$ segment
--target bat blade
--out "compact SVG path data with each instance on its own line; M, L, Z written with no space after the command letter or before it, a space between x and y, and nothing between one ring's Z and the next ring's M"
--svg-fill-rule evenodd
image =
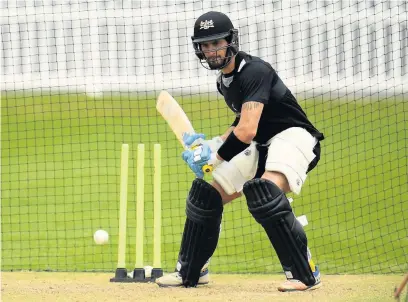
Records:
M193 133L195 132L191 122L190 121L184 111L175 99L166 91L162 91L159 95L157 99L156 108L157 110L167 122L181 144L185 150L188 149L184 144L182 137L184 133ZM212 165L204 165L202 169L204 173L210 173L213 169Z
M182 137L184 133L193 133L195 132L193 127L185 112L174 98L166 91L162 91L159 95L157 99L156 108L157 110L167 122L181 144L186 149Z

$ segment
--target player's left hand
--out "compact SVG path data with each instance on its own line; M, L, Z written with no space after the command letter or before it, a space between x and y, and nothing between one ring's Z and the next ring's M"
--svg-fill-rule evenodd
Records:
M187 150L183 152L182 157L184 161L188 164L190 168L195 174L198 178L203 178L204 174L203 170L203 166L207 165L209 160L211 159L211 150L209 146L205 144L197 147L193 150Z

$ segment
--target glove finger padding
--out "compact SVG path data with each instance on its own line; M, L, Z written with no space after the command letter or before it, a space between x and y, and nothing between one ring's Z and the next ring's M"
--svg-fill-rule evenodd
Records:
M196 163L194 159L194 151L190 150L185 150L182 154L182 156L183 160L187 163L189 167L194 173L198 178L203 178L204 174L202 170L202 168L204 164Z
M196 164L201 165L207 164L211 157L211 152L212 154L210 147L207 145L203 145L196 148L193 153L194 154L194 158L193 159Z
M230 195L236 192L241 192L245 183L250 180L255 176L258 166L259 153L256 147L256 143L252 142L249 147L242 152L237 155L232 159L229 162L225 161L218 165L213 172L213 176L216 181L223 189L228 195Z
M188 148L189 148L202 144L205 138L205 135L201 133L184 133L183 135L183 139L184 145Z
M191 162L191 158L193 158L193 156L194 156L192 151L190 150L187 150L183 151L182 155L182 159L187 163L189 163L189 159Z

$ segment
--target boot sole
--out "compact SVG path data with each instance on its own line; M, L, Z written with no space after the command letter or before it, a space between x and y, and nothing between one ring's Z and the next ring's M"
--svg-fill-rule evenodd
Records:
M165 284L155 283L160 287L166 288L171 287L183 287L183 284L176 284L172 285L168 284ZM200 283L196 284L198 285L205 285L209 283L210 282L202 282Z
M307 288L303 290L295 289L282 289L284 290L278 289L280 292L299 292L310 291L315 290L321 287L322 286L322 282L319 282L319 283Z

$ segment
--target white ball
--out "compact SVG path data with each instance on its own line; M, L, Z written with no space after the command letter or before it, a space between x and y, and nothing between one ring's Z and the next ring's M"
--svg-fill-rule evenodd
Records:
M145 278L151 278L151 275L153 267L151 266L144 266L145 274Z
M97 230L94 234L94 240L96 244L101 245L108 243L109 236L108 233L104 230Z

